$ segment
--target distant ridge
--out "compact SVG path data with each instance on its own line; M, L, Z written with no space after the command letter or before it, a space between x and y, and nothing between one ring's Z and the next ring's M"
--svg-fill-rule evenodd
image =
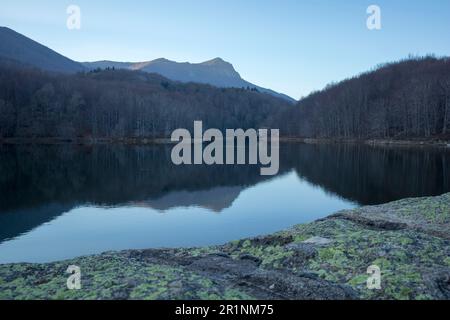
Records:
M185 82L193 82L213 85L214 86L227 88L230 87L255 89L261 92L284 99L291 102L295 102L294 99L288 96L253 84L241 78L240 74L235 70L232 64L220 58L216 58L200 63L178 62L172 61L164 58L160 58L155 60L142 62L125 62L107 61L85 62L83 64L86 68L91 70L100 68L101 69L110 68L134 70L138 70L150 73L158 73L165 77L175 81Z
M14 60L27 65L39 68L43 70L64 73L74 73L86 70L86 69L83 65L68 58L42 45L37 42L18 33L13 30L6 27L0 27L0 58Z

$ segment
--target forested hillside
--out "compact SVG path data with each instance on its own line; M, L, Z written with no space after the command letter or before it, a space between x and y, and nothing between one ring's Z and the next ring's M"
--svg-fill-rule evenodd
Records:
M222 89L202 84L184 84L171 81L161 76L137 71L118 70L108 69L70 75L48 73L18 65L12 62L0 64L0 137L39 138L101 138L168 137L175 128L192 128L194 120L203 120L204 126L222 129L231 128L257 128L265 125L268 116L283 108L288 108L291 104L282 99L252 90L230 88Z
M293 136L320 138L367 139L375 138L384 139L428 138L435 137L449 137L450 133L450 58L438 59L431 57L410 59L385 65L375 70L330 86L319 92L315 92L299 102L296 108L288 111L275 121L284 124L285 133Z
M4 61L0 65L0 138L110 138L151 138L168 137L175 128L192 128L194 120L202 120L205 128L259 128L264 127L279 128L282 136L306 138L359 139L450 139L450 59L439 59L427 57L407 60L382 66L375 70L330 86L303 99L296 105L253 89L219 88L203 84L174 82L158 75L137 71L111 69L97 70L70 75L50 73Z

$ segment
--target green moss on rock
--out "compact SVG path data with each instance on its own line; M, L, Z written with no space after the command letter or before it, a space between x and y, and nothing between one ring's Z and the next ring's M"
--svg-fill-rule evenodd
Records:
M99 255L76 258L71 260L45 264L12 264L0 265L0 299L228 299L246 299L288 297L295 298L300 287L311 291L311 296L319 294L314 286L345 287L362 299L450 299L448 284L439 280L450 274L450 239L446 232L450 217L450 194L439 197L431 197L419 199L407 199L379 206L365 207L339 213L323 220L301 225L267 236L236 241L220 246L186 249L110 252ZM78 265L82 272L82 290L68 290L66 284L68 275L66 271L69 265ZM381 269L381 290L369 290L366 285L368 277L367 268L375 264ZM313 237L328 239L320 243L305 241ZM290 278L282 286L280 279ZM334 298L329 296L324 294L324 298Z

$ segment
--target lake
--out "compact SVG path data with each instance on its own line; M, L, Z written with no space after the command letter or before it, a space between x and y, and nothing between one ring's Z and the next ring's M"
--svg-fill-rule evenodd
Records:
M379 204L407 197L438 195L450 191L450 148L411 148L375 147L359 145L313 145L289 143L280 145L280 170L277 176L260 176L260 165L240 165L208 166L204 165L178 166L172 164L170 156L171 147L163 145L141 146L109 145L84 146L64 145L0 145L0 263L19 262L46 262L112 250L170 247L185 247L222 244L228 241L265 234L324 217L336 211L363 205Z

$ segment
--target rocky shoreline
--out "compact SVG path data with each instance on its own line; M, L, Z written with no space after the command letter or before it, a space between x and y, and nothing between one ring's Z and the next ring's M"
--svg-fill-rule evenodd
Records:
M81 257L65 261L45 264L10 264L0 265L0 299L403 299L450 299L450 193L436 197L406 199L386 204L342 211L323 219L265 236L231 242L221 246L185 249L165 249L131 250ZM66 284L68 275L66 271L69 265L80 266L81 273L81 290L68 290ZM368 289L366 284L368 279L367 268L372 265L378 266L381 271L381 289Z

